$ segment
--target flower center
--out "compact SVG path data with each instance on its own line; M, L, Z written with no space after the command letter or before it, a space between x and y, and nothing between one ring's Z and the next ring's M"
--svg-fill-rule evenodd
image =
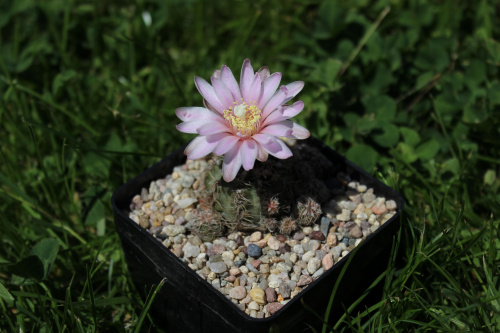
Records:
M224 110L223 115L226 120L233 128L237 135L241 137L247 137L251 136L257 132L259 128L260 124L261 115L261 111L256 104L256 102L252 102L248 104L242 100L241 104L236 104L239 102L234 102L235 106L228 109Z

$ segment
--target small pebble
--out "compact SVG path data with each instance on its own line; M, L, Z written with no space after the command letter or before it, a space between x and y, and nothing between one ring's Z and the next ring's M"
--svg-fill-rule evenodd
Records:
M325 255L322 260L322 265L325 270L327 270L334 266L333 254L329 253Z
M262 249L258 246L254 244L249 244L247 248L247 250L248 256L256 258L260 257L262 254Z
M258 242L262 237L262 233L259 231L255 232L250 235L249 241L252 242Z
M265 291L260 288L255 288L251 289L249 294L252 299L252 300L261 305L266 304L265 295Z
M310 238L313 240L323 241L325 239L325 235L320 231L314 231L310 234Z
M276 301L277 300L277 296L276 292L274 288L269 287L265 289L266 299L268 303L271 303Z
M290 287L287 283L283 282L279 284L279 292L281 296L285 299L290 297L291 292L291 288Z
M269 314L271 315L275 313L281 309L284 305L280 303L276 302L272 303L271 303L267 305L266 304L266 309Z

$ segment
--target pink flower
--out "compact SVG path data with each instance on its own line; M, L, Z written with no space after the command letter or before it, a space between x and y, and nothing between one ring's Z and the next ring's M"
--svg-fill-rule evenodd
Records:
M304 83L300 81L293 82L278 89L281 78L281 73L270 74L268 67L263 67L255 74L248 58L243 62L239 86L231 70L224 64L220 70L216 70L211 78L211 85L201 77L195 76L194 81L198 90L203 97L206 108L200 107L184 107L176 109L176 114L183 122L176 126L180 132L200 134L184 149L187 157L192 160L201 158L211 153L218 155L224 155L223 166L223 179L228 182L235 178L241 166L248 171L254 167L255 160L266 161L269 154L281 159L285 159L292 156L292 152L279 137L302 139L308 138L310 134L308 130L288 119L302 112L304 105L303 101L298 101L291 105L284 105L302 90Z

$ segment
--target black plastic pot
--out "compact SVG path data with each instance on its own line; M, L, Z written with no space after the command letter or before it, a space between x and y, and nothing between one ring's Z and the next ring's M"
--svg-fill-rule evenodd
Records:
M349 254L290 301L279 311L270 317L260 319L252 318L240 310L224 296L183 263L158 240L128 217L127 210L133 196L139 193L143 187L148 188L151 181L164 177L171 172L175 166L183 164L186 158L181 147L147 170L119 188L113 195L112 200L116 229L120 237L132 278L139 291L148 290L166 277L166 282L156 297L150 311L157 325L168 332L303 332L312 327L319 328L323 324L305 305L323 317L334 286L346 262L353 253ZM338 318L373 282L387 267L395 236L400 228L400 216L404 203L398 193L380 182L316 139L310 138L306 143L317 148L334 164L332 175L341 172L350 175L352 179L373 188L376 195L395 200L398 206L398 211L395 215L361 243L347 268L338 288L331 311L331 318Z

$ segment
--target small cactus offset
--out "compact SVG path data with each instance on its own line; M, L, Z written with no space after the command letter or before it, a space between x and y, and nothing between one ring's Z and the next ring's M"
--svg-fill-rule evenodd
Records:
M276 215L279 211L280 207L278 198L275 196L272 197L266 201L266 205L265 206L267 215L270 216Z
M215 211L215 213L210 210L200 210L196 216L190 224L190 229L192 233L200 237L204 241L211 241L216 238L224 235L226 230L224 226L221 222L220 216Z
M267 231L272 232L278 230L278 221L274 218L264 218L264 219L261 223L266 226Z
M290 234L298 228L298 224L297 224L296 220L291 217L286 217L282 219L280 223L279 229L282 234L288 235Z
M308 226L314 224L320 216L322 212L320 204L310 197L309 197L304 200L299 201L297 205L298 215L297 221L303 226Z

